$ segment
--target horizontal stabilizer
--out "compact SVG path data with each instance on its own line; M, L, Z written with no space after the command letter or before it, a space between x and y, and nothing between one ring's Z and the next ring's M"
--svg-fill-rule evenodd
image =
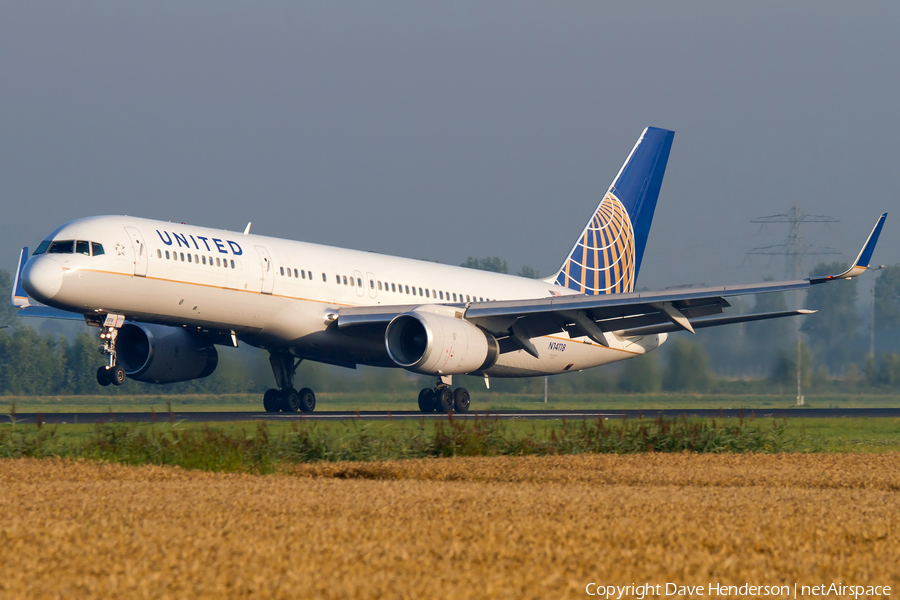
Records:
M805 309L798 310L751 314L699 319L690 322L691 328L696 329L717 326L795 316L814 314L816 311ZM680 331L686 329L679 323L663 323L661 324L614 332L617 336L628 337Z

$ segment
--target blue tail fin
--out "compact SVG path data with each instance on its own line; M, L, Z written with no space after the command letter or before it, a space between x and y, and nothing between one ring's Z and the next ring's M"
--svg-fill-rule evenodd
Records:
M553 279L556 284L590 295L632 292L637 278L674 136L673 131L649 127L644 131L566 259Z

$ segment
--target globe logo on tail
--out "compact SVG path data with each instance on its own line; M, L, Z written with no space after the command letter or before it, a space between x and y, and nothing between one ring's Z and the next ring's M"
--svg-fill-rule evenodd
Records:
M622 203L612 192L607 192L593 217L586 227L556 278L556 284L590 295L632 292L634 288L635 270L635 236L630 218Z

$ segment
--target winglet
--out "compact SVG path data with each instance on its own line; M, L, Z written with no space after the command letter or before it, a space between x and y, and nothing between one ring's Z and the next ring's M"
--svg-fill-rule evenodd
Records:
M28 259L28 247L24 247L21 251L17 270L12 288L11 298L10 302L12 306L23 308L31 305L30 299L22 286L21 277L24 266Z
M887 213L883 213L880 217L856 259L849 269L842 273L837 275L814 277L810 279L810 284L822 283L829 280L836 279L847 279L862 274L867 269L885 221Z

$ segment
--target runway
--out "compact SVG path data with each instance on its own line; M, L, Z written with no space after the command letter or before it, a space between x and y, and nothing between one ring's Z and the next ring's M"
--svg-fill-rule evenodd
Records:
M609 419L654 419L659 416L671 419L683 416L690 418L782 418L847 418L851 417L900 418L900 408L801 408L797 409L695 409L637 410L506 410L494 412L475 412L453 415L454 419L490 418L504 420L575 420L604 418ZM359 420L369 421L414 420L431 420L448 419L447 415L434 413L426 414L416 411L325 411L308 414L299 413L233 412L176 412L170 413L125 412L87 413L48 413L42 415L43 422L49 424L93 423L102 422L134 423L165 422L210 423L256 421L276 422L295 421L336 421ZM15 416L16 423L36 423L39 413L22 413ZM0 416L0 423L8 423L12 420L8 413Z

